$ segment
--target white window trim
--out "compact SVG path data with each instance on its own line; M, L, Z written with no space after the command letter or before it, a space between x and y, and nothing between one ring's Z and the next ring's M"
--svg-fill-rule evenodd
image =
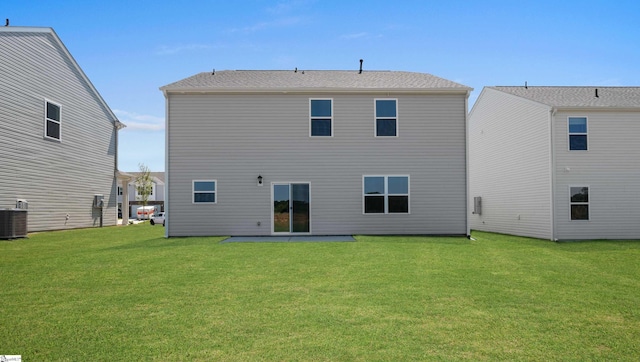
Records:
M192 204L201 205L206 205L217 204L218 198L217 194L218 192L218 183L216 179L208 179L206 180L192 180L192 189L191 198ZM213 202L195 202L194 198L195 192L196 194L195 187L195 183L197 182L214 182L215 184L215 190L213 191L198 191L198 193L211 193L215 195L214 197L215 201Z
M578 185L573 185L573 184L568 186L569 204L569 221L572 222L587 222L591 220L591 186L582 184ZM588 207L589 212L588 217L586 220L575 220L571 218L571 206L574 205L587 205ZM579 187L581 188L586 187L588 190L589 195L588 202L575 202L571 201L571 188L576 188L574 187Z
M375 98L374 101L374 138L395 138L399 137L399 114L398 107L399 103L397 98ZM396 117L377 117L377 100L394 100L396 107ZM396 122L396 136L377 136L377 119L383 120L387 119L392 120L393 118Z
M590 147L589 132L589 121L587 116L568 116L567 119L567 147L568 151L575 152L583 152L588 151ZM571 147L571 143L570 139L571 135L585 135L587 139L587 146L586 150L572 150ZM584 133L574 132L570 132L570 127L569 120L572 118L584 118L586 121L586 132Z
M333 98L309 98L309 137L316 138L332 138L334 135L334 102ZM313 100L327 100L331 101L331 117L312 117L312 107L311 105ZM324 120L329 119L331 123L331 132L330 136L312 135L312 119Z
M44 101L44 138L50 140L61 142L62 140L62 127L61 123L62 119L62 106L58 103L45 98ZM58 121L51 119L47 118L47 103L51 103L59 108L59 116L60 120ZM50 137L47 134L48 121L59 124L59 138Z
M407 215L411 214L411 199L410 194L411 192L410 187L410 175L362 175L362 211L363 215ZM366 213L365 206L365 198L367 195L365 192L365 177L380 177L384 178L384 194L369 195L372 196L384 196L384 213ZM408 194L389 194L388 189L388 177L406 177L408 182L407 188ZM388 209L389 204L388 199L389 196L407 196L407 213L390 213Z

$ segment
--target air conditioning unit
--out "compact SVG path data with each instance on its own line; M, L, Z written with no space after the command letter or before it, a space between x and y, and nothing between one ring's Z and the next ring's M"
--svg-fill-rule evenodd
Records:
M27 215L28 211L25 209L2 209L0 212L0 239L11 239L27 237Z

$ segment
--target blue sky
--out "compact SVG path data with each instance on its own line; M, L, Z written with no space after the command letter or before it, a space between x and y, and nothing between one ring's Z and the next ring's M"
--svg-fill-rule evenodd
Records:
M455 1L334 1L312 0L255 1L81 0L1 0L0 17L9 18L12 26L39 26L52 27L114 112L128 127L120 131L119 168L124 171L136 171L140 162L156 171L164 171L164 99L159 87L203 71L238 69L356 69L363 58L365 70L398 70L430 73L475 88L469 100L471 106L484 86L503 85L565 85L640 86L640 28L637 24L640 13L640 1L615 0Z

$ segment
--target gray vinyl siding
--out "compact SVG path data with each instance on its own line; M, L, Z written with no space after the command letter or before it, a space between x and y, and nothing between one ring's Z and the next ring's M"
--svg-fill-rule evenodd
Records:
M637 139L640 134L640 112L608 111L577 111L573 112L563 111L557 113L554 118L554 131L556 164L555 168L556 178L555 196L557 235L557 239L637 239L640 234L640 144ZM586 116L588 120L588 151L568 151L567 118L570 116ZM569 186L589 186L589 203L590 221L570 221Z
M385 93L365 95L339 94L195 95L168 94L168 159L167 164L168 236L191 235L271 235L271 186L273 182L310 182L311 233L316 235L357 234L466 234L465 95L389 95ZM363 214L362 175L410 175L410 214L377 215ZM374 137L374 98L398 98L398 137L386 138ZM309 98L333 98L333 137L309 137ZM192 204L192 180L217 180L217 204ZM264 186L256 186L258 174L264 177Z
M482 196L482 215L470 215L471 229L543 238L548 239L552 238L551 199L550 114L550 108L543 105L491 89L485 88L474 106L469 119L469 154L470 193L469 198L470 212L473 211L473 197Z
M36 231L98 226L100 222L100 213L92 207L94 194L103 194L105 203L103 225L115 225L117 220L115 171L116 153L116 136L114 122L103 105L55 39L54 34L46 32L9 34L3 31L0 35L0 171L0 208L14 208L16 198L26 199L29 204L28 221L29 231ZM45 99L61 105L61 142L44 139L44 119Z

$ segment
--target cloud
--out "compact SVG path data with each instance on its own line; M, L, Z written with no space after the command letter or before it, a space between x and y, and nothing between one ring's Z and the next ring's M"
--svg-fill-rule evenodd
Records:
M240 28L234 28L229 30L229 32L234 33L243 33L247 34L269 29L272 28L277 28L293 26L302 22L302 18L298 17L286 17L288 18L283 18L272 21L268 21L256 23L256 24Z
M343 39L349 40L360 39L373 39L380 38L384 37L380 34L376 35L371 34L367 32L358 32L360 33L347 34L341 35L340 38Z
M163 45L159 46L156 52L157 55L171 55L179 53L191 51L204 50L213 48L213 46L204 44L185 44L187 45L169 46Z
M359 32L361 33L348 34L342 35L341 38L346 39L356 39L366 37L369 35L367 32Z
M161 131L165 129L165 122L164 118L150 115L139 114L134 112L130 112L121 110L113 110L118 117L120 121L124 123L128 127L124 129L134 130Z
M274 6L267 7L262 10L266 17L266 20L242 27L228 29L228 33L238 33L249 34L276 28L291 27L303 23L307 17L304 16L305 7L306 8L317 1L315 0L280 0Z
M316 1L304 0L290 0L288 1L282 1L278 2L275 6L269 7L266 10L267 12L278 15L289 13L296 9Z

